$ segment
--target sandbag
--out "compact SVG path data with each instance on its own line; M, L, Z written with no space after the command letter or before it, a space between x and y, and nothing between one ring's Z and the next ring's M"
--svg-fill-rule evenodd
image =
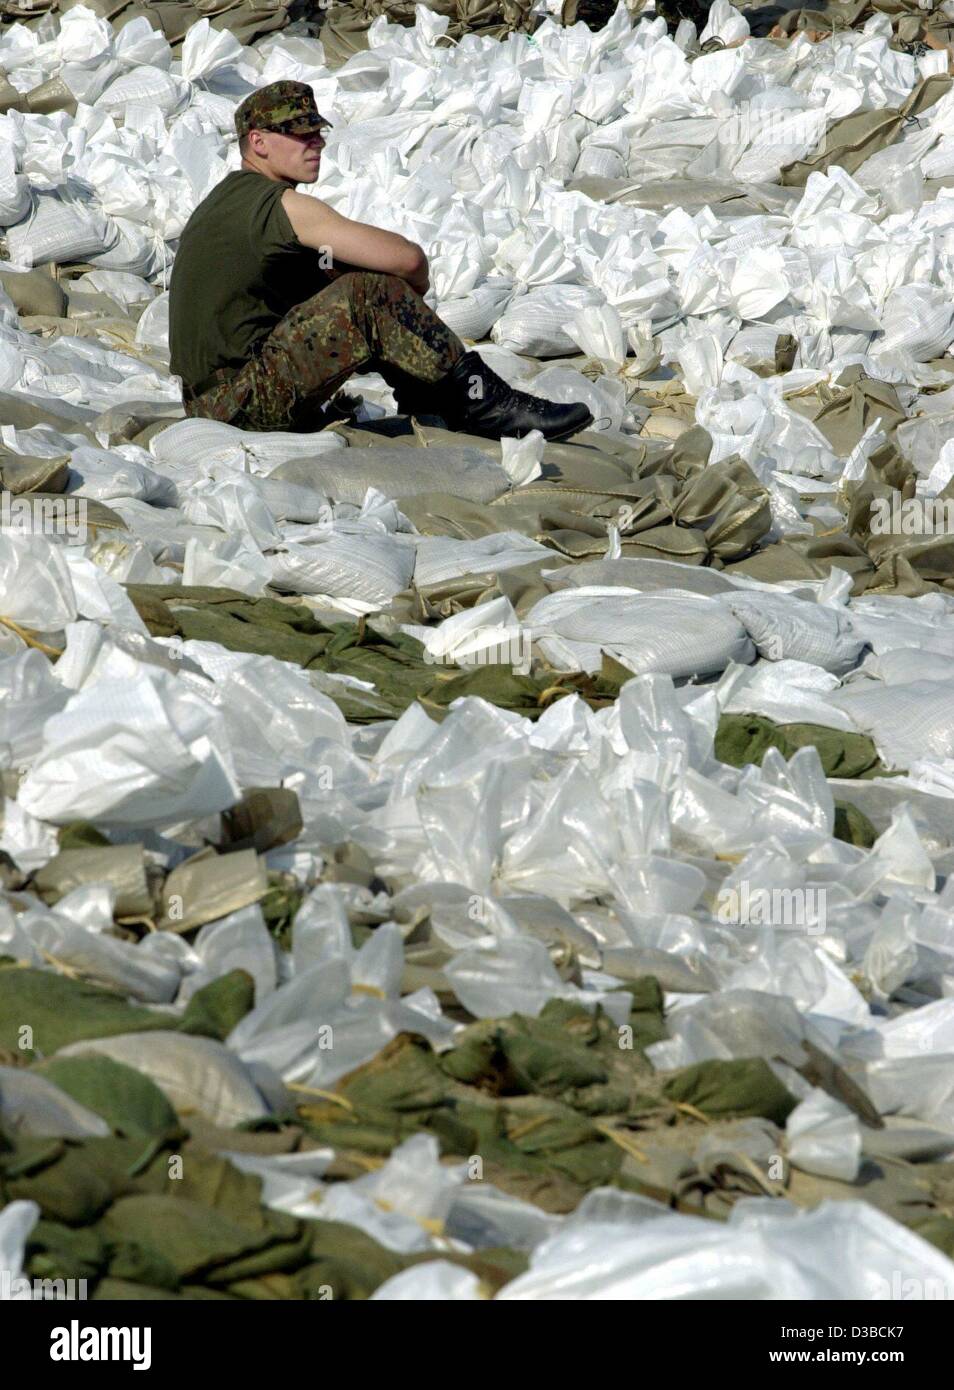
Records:
M295 458L276 467L269 476L310 487L336 501L360 504L370 486L391 498L448 490L461 498L480 503L488 503L510 491L511 483L505 470L477 449L432 447L425 449L398 447L377 447L373 449L329 451L313 459Z

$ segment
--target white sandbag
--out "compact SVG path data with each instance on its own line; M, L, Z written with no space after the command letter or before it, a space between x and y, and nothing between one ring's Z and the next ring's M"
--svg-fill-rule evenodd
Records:
M207 80L214 75L242 64L249 56L235 35L227 30L214 29L207 18L201 18L189 27L183 43L181 59L182 77L192 81ZM246 66L246 76L254 76L256 69Z
M9 144L3 142L0 146L0 226L9 227L18 222L28 214L32 204L29 181L26 176L17 171L15 153Z
M237 774L243 785L280 785L292 768L309 768L331 757L330 744L348 747L349 737L343 715L331 699L315 688L307 672L273 657L243 652L230 652L206 642L183 642L182 655L192 660L215 684L208 696L222 712L234 752ZM318 788L326 796L328 788Z
M33 649L0 658L0 744L8 745L14 765L24 766L36 755L42 744L42 730L46 719L63 708L68 697L66 690L55 676L50 661L37 650Z
M70 462L70 475L66 491L70 494L102 501L123 498L139 498L161 506L166 505L175 506L178 500L178 491L174 483L135 458L125 457L117 452L86 447L72 451Z
M494 343L515 353L545 358L574 352L576 345L564 328L575 311L602 303L602 295L594 289L579 285L561 284L531 289L527 294L516 297L494 324L491 334Z
M137 345L154 349L169 354L169 301L168 292L163 292L152 300L143 312L137 324L135 338Z
M64 710L50 719L44 729L45 747L19 786L18 799L23 809L38 818L61 824L80 818L143 827L157 826L226 809L240 795L232 770L231 754L221 717L208 703L163 672L152 670L132 681L103 681L72 696Z
M119 239L119 231L94 204L65 200L55 193L45 193L37 197L32 212L25 220L7 229L6 236L11 256L18 264L31 266L54 262L82 261L111 249Z
M313 545L287 545L269 556L272 586L293 593L339 596L375 606L383 606L410 584L414 569L414 549L389 537L367 537L331 533Z
M101 269L84 273L70 288L75 293L78 288L106 295L125 308L151 303L158 297L155 290L143 277L125 272L105 270Z
M86 925L66 922L59 902L56 912L46 914L41 921L37 913L29 924L31 942L66 967L93 979L118 993L148 1004L169 1004L175 997L181 979L181 970L140 950L129 942L115 939L101 931L87 929ZM108 921L112 924L112 908L110 904Z
M0 1287L0 1297L3 1301L28 1300L32 1298L32 1283L22 1276L27 1241L41 1213L39 1205L34 1201L16 1200L7 1203L0 1212L0 1266L9 1276L9 1282Z
M20 1067L0 1066L0 1120L8 1134L30 1137L55 1137L73 1139L108 1136L111 1132L109 1125L99 1116L43 1076Z
M77 618L75 594L64 547L51 540L40 536L16 534L7 529L0 536L0 614L17 622L39 631L57 631Z
M513 296L513 283L499 277L491 277L465 295L451 299L443 299L438 303L437 312L444 323L461 338L474 342L480 341L488 336L493 326L501 316Z
M566 989L545 947L539 940L519 939L497 941L494 950L475 948L456 955L443 970L461 1004L476 1018L493 1018L515 1013L536 1017L550 999L563 997Z
M414 574L416 585L420 588L472 573L495 573L553 555L548 548L521 533L504 531L469 541L440 536L422 538L417 545L417 556Z
M599 671L604 651L635 674L658 673L682 678L721 672L730 662L747 663L755 659L755 649L743 626L717 600L665 594L640 595L612 589L583 588L552 594L537 601L524 620L541 652L559 670Z
M455 1301L478 1301L485 1298L480 1279L469 1270L442 1260L427 1260L385 1280L370 1296L370 1301Z
M186 542L182 581L185 586L212 586L235 589L250 596L261 596L271 582L272 567L255 543L245 534L231 536L224 536L215 543L203 542L194 537Z
M773 661L788 660L802 662L841 675L855 667L866 647L866 641L854 632L849 614L843 610L801 600L792 596L763 592L757 594L733 593L720 600L743 625L758 649L759 655Z
M281 534L277 521L261 494L256 488L252 476L230 470L222 481L216 481L209 477L202 478L182 495L182 512L189 521L198 525L218 528L226 535L244 535L252 543L262 549L271 548L280 542Z
M238 471L225 464L211 464L208 475L218 483L236 482L255 493L277 521L291 521L303 523L332 523L332 511L326 496L312 487L269 476L264 477ZM194 492L206 485L200 482Z
M106 248L87 257L99 266L116 271L144 276L152 276L165 262L165 250L158 247L156 235L151 230L124 216L116 216L109 219Z
M884 336L873 348L873 353L879 355L891 352L906 352L917 362L925 362L942 355L954 339L954 306L947 291L937 286L926 284L911 284L901 286L892 293L886 302L882 318Z
M725 46L749 36L750 28L746 19L726 0L713 0L706 24L699 36L699 45L704 45L710 38L718 38Z
M156 108L165 115L170 115L180 110L187 101L191 90L189 82L157 67L141 65L119 77L93 103L97 109L104 111L115 118L122 118L131 104Z
M500 441L501 451L501 465L515 488L521 487L542 476L542 464L545 448L545 440L542 433L535 429L520 438L510 437L502 437Z
M924 1239L863 1201L825 1201L808 1212L773 1203L739 1203L730 1213L727 1224L658 1209L647 1214L645 1200L638 1200L627 1220L617 1210L614 1221L572 1222L532 1252L529 1270L506 1285L497 1295L497 1301L679 1299L706 1298L716 1289L721 1300L821 1299L828 1300L890 1298L900 1280L912 1279L915 1287L954 1288L954 1263Z
M277 981L276 947L266 928L260 907L253 903L216 921L205 924L197 934L193 948L201 963L200 969L188 977L180 996L180 1002L187 1001L198 989L237 968L246 971L255 982L255 1001L260 1002L275 989Z
M832 693L828 698L832 704L848 714L858 729L872 737L880 755L891 767L905 767L927 755L942 759L954 757L954 691L948 683L928 680L915 680L905 684L886 686L856 684Z
M855 1182L861 1162L862 1136L860 1122L854 1113L820 1089L815 1088L809 1097L802 1101L788 1117L786 1123L789 1159L793 1165L807 1172L849 1183Z
M153 436L148 447L163 471L190 478L199 477L208 465L221 462L267 474L284 462L303 457L310 459L327 452L340 452L343 448L341 437L330 433L307 434L245 431L223 422L200 418L187 418L171 424ZM292 476L290 480L307 486L308 476Z

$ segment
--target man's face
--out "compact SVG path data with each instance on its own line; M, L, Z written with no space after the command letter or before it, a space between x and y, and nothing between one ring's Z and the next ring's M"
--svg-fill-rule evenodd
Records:
M289 134L273 131L254 131L250 133L250 144L257 155L264 160L275 178L295 184L311 184L317 181L319 174L320 155L325 143L324 130L320 130L306 134Z

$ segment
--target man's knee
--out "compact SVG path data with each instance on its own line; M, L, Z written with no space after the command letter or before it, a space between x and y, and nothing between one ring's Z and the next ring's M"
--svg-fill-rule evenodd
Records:
M402 277L390 273L366 270L356 270L342 275L335 283L344 287L348 294L359 293L385 293L391 297L405 293L412 293L410 286Z

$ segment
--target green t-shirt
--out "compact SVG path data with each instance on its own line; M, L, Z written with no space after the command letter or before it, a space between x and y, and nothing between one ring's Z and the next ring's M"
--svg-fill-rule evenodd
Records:
M321 253L303 246L296 236L280 200L287 186L255 172L242 170L229 173L196 208L182 232L170 282L170 328L171 370L193 389L200 387L215 369L241 366L252 354L254 348L288 311L331 283L321 266Z

